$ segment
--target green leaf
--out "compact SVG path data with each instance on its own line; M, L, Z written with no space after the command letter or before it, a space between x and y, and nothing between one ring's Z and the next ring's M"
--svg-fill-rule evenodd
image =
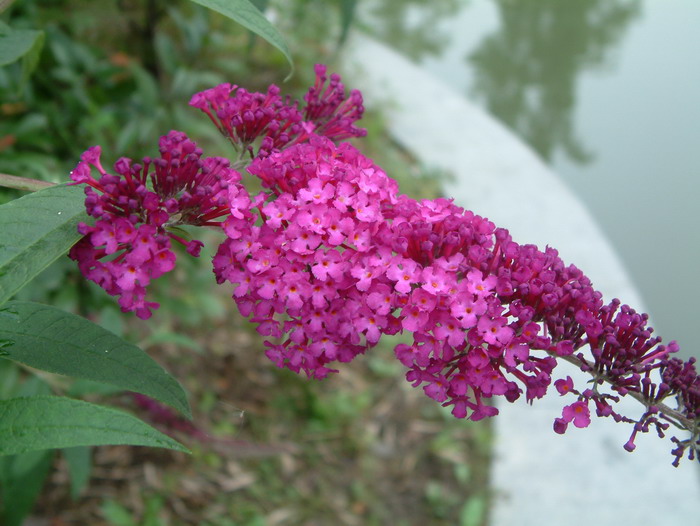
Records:
M10 301L3 309L17 315L16 319L0 316L0 356L46 371L112 385L123 389L142 393L171 406L190 418L191 414L185 391L180 384L147 354L138 347L125 341L109 331L81 317L51 306L30 302Z
M32 509L35 501L41 491L51 466L54 451L41 450L15 455L0 458L0 486L3 506L0 506L0 524L7 526L20 526L26 516Z
M39 376L33 375L23 382L18 390L13 397L30 397L42 395L47 395L51 394L51 387L42 379Z
M20 85L20 89L23 89L32 74L37 67L45 39L45 33L39 30L39 34L35 39L30 49L22 56L22 76Z
M70 248L80 237L76 225L87 218L83 204L84 196L80 188L73 186L59 185L30 194L0 206L0 295L0 306L4 303L27 283Z
M63 455L68 465L70 480L70 487L71 497L76 500L89 481L92 464L91 458L92 448L84 446L77 447L67 448L63 449Z
M16 30L8 29L6 25L0 32L0 66L4 66L18 60L25 55L34 50L35 46L43 44L44 35L43 31L33 30Z
M184 446L128 413L78 400L55 396L35 396L37 397L14 398L0 401L0 455L9 455L37 450L80 446L117 444L161 447L185 452L189 452Z
M16 388L19 380L19 372L18 367L16 364L9 361L0 360L0 399L9 398ZM2 344L0 342L0 349Z
M111 500L106 500L101 507L102 515L114 526L138 526L138 523L132 518L132 514L124 507L115 501Z
M353 21L356 9L357 0L340 0L341 31L340 37L337 44L341 45L346 41L350 27Z
M142 526L162 526L163 522L160 518L160 513L163 508L163 500L161 496L153 495L148 498L145 503L145 509L142 524Z
M459 521L460 526L479 526L483 523L486 512L486 502L485 497L478 495L472 497L465 503L460 512L460 517Z
M190 0L196 3L204 6L230 18L264 39L283 53L290 66L290 72L287 78L291 77L294 71L294 66L289 49L284 39L277 30L249 0Z
M83 398L87 395L112 396L122 392L124 390L115 386L83 379L78 379L71 384L65 394L68 396L76 398Z
M251 2L256 8L262 12L264 12L267 8L269 4L269 0L251 0Z
M164 330L155 332L142 342L143 347L146 348L156 344L173 344L184 348L188 348L198 353L204 353L204 347L197 341L185 335L171 331Z

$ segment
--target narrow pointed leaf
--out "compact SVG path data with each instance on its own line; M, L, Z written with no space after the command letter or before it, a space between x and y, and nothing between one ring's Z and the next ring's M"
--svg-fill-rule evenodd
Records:
M76 500L87 485L90 477L90 473L92 466L91 453L92 455L92 448L85 446L67 448L63 449L63 455L68 465L70 481L70 491L72 499Z
M35 39L30 49L26 52L22 58L22 78L20 87L23 89L30 77L37 67L44 44L45 39L45 35L43 31L39 31L39 35Z
M194 2L213 10L230 18L264 39L283 53L289 64L291 69L289 76L293 74L294 66L289 49L284 39L277 30L249 0L191 0Z
M51 306L30 302L10 301L1 310L15 316L0 316L0 356L49 372L110 384L122 389L142 393L171 406L190 418L191 414L185 391L180 384L146 353L138 347L125 341L111 332L81 317Z
M0 401L0 455L9 455L37 450L94 445L136 445L167 448L179 451L188 452L186 448L173 439L156 430L130 414L118 410L64 397L52 396L39 396L35 397L15 398Z
M353 21L357 5L357 0L340 0L341 33L338 42L341 46L346 40Z
M0 306L51 263L66 252L80 237L77 231L77 224L87 219L83 203L84 197L81 189L73 186L58 185L30 194L0 206L0 287Z

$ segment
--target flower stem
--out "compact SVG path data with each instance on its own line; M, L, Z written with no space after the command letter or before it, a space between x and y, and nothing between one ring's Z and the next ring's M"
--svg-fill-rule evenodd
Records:
M33 192L56 185L56 183L21 177L0 173L0 186L20 190Z

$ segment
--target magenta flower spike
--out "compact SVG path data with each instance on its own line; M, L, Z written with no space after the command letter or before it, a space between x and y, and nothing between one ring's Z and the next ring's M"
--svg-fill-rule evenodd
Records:
M394 355L406 368L406 379L460 418L478 420L498 414L491 401L498 395L511 402L524 395L528 403L544 396L552 384L561 396L573 397L552 424L556 433L589 426L591 413L634 425L625 449L633 451L637 434L654 429L662 437L672 424L691 433L685 440L673 436L675 465L686 455L694 460L700 447L700 383L694 359L684 362L671 356L679 348L674 341L665 346L647 325L648 317L615 300L607 305L580 269L563 263L555 249L516 244L507 231L444 198L418 201L399 195L397 182L345 140L366 134L354 125L364 111L360 92L347 93L338 75L327 76L325 65L315 66L316 80L300 104L282 96L274 84L264 93L252 93L229 83L195 94L189 104L202 110L243 155L252 159L246 171L259 179L264 191L251 197L226 159L204 157L196 145L180 132L172 132L159 141L161 157L136 164L125 157L116 162L113 176L101 166L99 146L87 150L71 176L75 184L86 183L86 209L96 222L78 227L85 237L70 251L84 275L118 297L122 308L146 319L157 305L144 299L149 283L175 266L171 240L184 244L192 255L198 255L202 243L184 239L171 228L180 224L221 227L226 235L212 262L217 282L234 284L233 297L241 313L252 321L265 338L266 354L276 365L320 379L335 371L334 364L351 360L375 346L382 336L405 331L412 334L412 343L396 345ZM566 360L592 376L585 389L575 386L572 378L554 378L558 361ZM623 396L632 396L644 405L644 413L635 419L617 413L614 404Z

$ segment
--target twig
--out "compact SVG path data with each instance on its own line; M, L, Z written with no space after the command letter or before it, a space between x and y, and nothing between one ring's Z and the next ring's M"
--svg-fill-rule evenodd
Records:
M657 408L659 412L670 418L667 420L680 429L692 430L696 424L678 411L673 409L662 403L654 403L653 405ZM575 356L561 356L551 355L558 359L562 359L580 368L583 362L591 371L595 370L594 364L582 358ZM641 393L630 390L626 394L637 400L646 407L650 404ZM604 375L596 377L611 385L615 383Z
M0 186L20 190L33 192L57 185L56 183L21 177L14 176L7 174L0 173Z

